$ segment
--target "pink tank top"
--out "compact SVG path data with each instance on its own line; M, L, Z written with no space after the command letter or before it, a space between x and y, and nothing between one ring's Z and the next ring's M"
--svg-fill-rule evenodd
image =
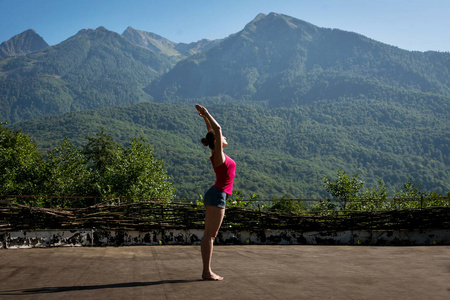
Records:
M233 181L235 176L235 172L236 164L230 157L225 154L225 162L217 167L214 166L214 155L210 157L216 176L216 182L213 186L229 195L233 194L232 193L233 185Z

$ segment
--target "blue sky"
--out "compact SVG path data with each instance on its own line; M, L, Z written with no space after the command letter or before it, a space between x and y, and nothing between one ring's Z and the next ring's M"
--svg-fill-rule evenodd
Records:
M190 43L204 38L211 39L220 39L239 31L259 13L268 13L273 12L285 14L308 22L320 27L333 28L356 32L378 41L409 50L425 51L429 50L442 51L450 51L450 0L270 0L103 0L0 0L0 43L28 29L33 29L51 45L55 45L74 35L81 29L103 27L121 34L129 26L141 30L156 33L172 41Z

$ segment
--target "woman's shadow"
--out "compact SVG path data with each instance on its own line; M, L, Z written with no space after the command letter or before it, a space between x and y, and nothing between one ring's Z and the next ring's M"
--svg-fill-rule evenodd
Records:
M0 291L0 295L20 295L29 294L27 295L36 294L41 294L56 293L77 291L92 290L104 289L117 288L129 288L151 286L165 284L169 284L190 283L194 282L203 281L202 279L198 279L194 280L165 280L149 282L133 282L112 284L98 285L76 286L52 287L35 288L18 290Z

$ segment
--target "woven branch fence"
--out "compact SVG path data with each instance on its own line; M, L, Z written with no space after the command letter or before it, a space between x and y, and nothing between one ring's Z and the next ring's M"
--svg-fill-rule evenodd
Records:
M167 202L157 201L144 201L129 203L122 203L116 199L102 199L102 203L82 208L52 208L34 207L15 203L17 198L22 196L2 196L0 200L0 232L13 231L25 231L49 229L94 229L136 231L145 231L163 229L202 229L204 225L204 207L188 200ZM423 229L450 229L450 206L415 209L409 209L378 211L346 211L340 210L292 214L262 209L259 205L256 209L240 207L233 207L227 208L221 230L239 230L258 231L268 229L286 229L306 231L376 230Z

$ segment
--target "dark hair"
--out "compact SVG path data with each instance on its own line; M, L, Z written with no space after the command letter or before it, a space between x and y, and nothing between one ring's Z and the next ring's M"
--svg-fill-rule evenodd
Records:
M209 131L204 138L201 139L202 144L205 146L210 146L208 147L212 150L214 150L214 144L215 138L214 133L213 131Z

